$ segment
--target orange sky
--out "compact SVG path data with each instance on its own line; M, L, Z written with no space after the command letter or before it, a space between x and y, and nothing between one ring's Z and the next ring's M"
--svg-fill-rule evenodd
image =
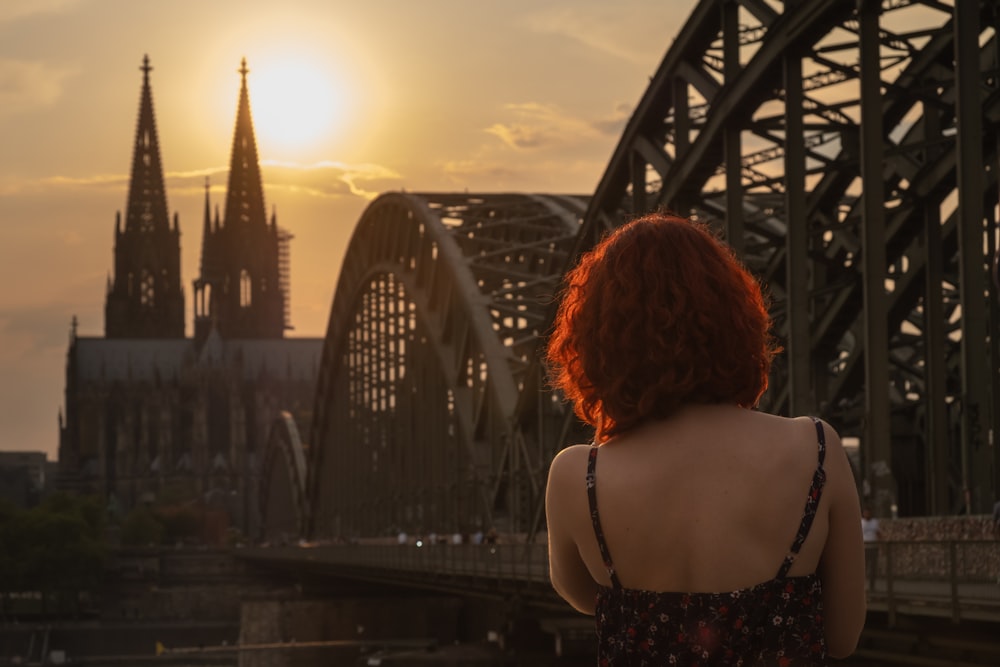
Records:
M351 5L320 0L286 0L282 3L106 0L1 0L0 17L0 450L43 450L55 459L70 320L77 316L80 336L103 336L105 284L111 269L115 212L124 209L142 76L139 66L148 52L153 69L150 76L170 213L178 212L182 234L182 274L191 333L191 282L197 274L205 176L211 178L213 203L221 205L239 87L239 59L245 56L268 210L276 206L279 225L291 231L291 336L323 337L341 257L354 225L370 199L386 190L590 193L597 185L626 120L695 1L510 0L502 2L372 0Z

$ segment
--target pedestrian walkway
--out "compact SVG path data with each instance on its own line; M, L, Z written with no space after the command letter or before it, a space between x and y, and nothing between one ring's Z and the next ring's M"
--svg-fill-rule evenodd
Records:
M940 580L892 579L878 578L873 589L868 592L868 605L870 610L887 612L893 614L950 617L954 620L974 620L1000 622L1000 584L993 582L952 582Z

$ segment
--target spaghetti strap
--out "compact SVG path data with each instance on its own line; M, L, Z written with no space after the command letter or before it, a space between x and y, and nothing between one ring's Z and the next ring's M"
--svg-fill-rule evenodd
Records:
M604 537L598 513L596 493L596 464L598 449L598 445L592 444L589 454L586 481L590 511L594 530L603 562L608 572L613 588L620 590L621 586L616 573Z
M820 420L814 417L812 418L817 432L818 448L818 464L812 479L802 518L795 539L776 576L778 580L786 577L808 534L814 520L826 479L826 473L824 467L826 445L824 428Z

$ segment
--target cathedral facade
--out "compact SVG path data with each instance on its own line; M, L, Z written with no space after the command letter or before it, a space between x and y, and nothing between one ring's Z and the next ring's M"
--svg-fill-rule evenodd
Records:
M125 218L116 215L113 272L107 283L104 338L78 336L74 325L67 357L64 414L60 416L60 487L101 496L123 513L141 503L201 503L228 512L235 527L254 532L260 465L271 424L284 410L292 413L302 433L308 432L323 339L284 338L288 327L288 244L291 235L278 227L276 214L267 217L249 99L245 59L240 67L241 83L223 216L212 215L207 185L199 273L193 284L193 337L185 337L185 300L181 280L179 218L169 214L146 57L142 65L143 78Z

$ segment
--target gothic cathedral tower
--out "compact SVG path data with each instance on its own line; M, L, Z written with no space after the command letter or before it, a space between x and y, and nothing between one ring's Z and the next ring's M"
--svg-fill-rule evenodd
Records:
M286 327L287 272L281 270L287 246L287 238L278 228L275 215L268 223L266 212L246 80L247 70L245 57L239 70L242 79L231 158L224 217L221 226L217 215L214 222L210 219L207 192L200 277L194 282L195 313L194 324L196 339L203 340L214 326L223 338L282 338Z
M124 229L122 229L120 211L116 217L113 281L109 278L106 302L105 334L107 338L184 338L184 299L180 276L180 233L176 214L170 228L163 175L149 80L149 58L145 56L143 62L143 82Z

